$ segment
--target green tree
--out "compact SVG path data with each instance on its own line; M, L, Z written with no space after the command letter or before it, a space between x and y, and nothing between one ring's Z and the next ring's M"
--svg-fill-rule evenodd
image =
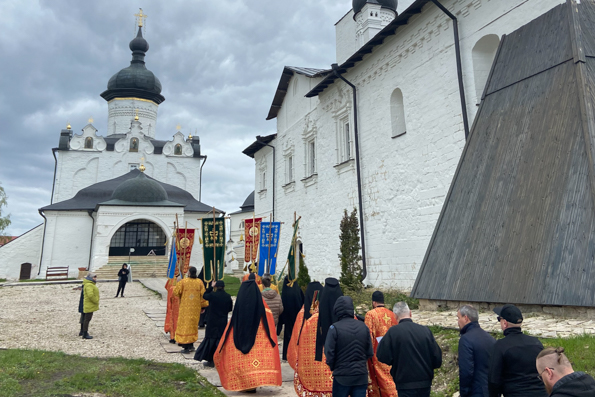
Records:
M350 290L357 291L362 290L362 269L360 264L361 256L359 253L361 247L359 235L359 224L357 214L355 207L349 215L346 208L340 224L340 251L341 271L340 282L343 287Z
M8 240L5 235L5 231L11 223L10 214L3 215L3 209L7 204L7 197L3 187L0 184L0 244L5 244Z
M300 253L299 265L298 270L298 275L297 280L298 284L304 292L311 281L311 279L309 275L308 269L305 263L303 254Z

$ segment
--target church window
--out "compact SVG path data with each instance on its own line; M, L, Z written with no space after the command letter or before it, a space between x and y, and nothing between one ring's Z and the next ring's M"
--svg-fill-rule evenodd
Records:
M316 174L316 143L315 139L312 139L306 142L306 178Z
M138 152L139 146L139 142L138 138L131 138L130 142L130 146L129 151L132 152Z
M404 103L403 95L402 91L398 88L396 88L391 95L390 102L391 116L391 120L392 130L391 135L393 138L401 136L406 133L406 125Z
M483 37L476 43L472 50L472 55L474 79L475 84L476 102L478 104L480 103L489 75L500 41L499 37L494 34L490 34Z
M92 137L88 137L85 139L85 143L84 148L87 149L93 149L93 139Z
M337 141L337 155L338 153L337 162L338 164L345 162L349 160L353 157L352 148L353 143L352 140L352 136L349 119L348 117L347 117L340 120L338 124Z
M174 150L174 155L182 155L182 148L181 144L176 144Z
M129 171L131 171L139 168L139 164L137 163L132 163L130 164L129 165Z
M240 223L240 227L238 228L243 229L245 228L245 222L243 219Z
M290 154L286 156L286 184L293 182L294 182L294 163L293 154Z
M266 171L262 171L260 181L260 191L262 191L266 190Z

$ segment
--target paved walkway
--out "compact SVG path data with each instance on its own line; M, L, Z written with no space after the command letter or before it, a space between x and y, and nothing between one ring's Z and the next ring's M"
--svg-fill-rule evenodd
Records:
M195 368L197 367L199 373L226 395L235 396L245 395L245 393L235 392L228 391L222 388L221 382L218 373L216 369L203 366L194 361L194 352L187 354L180 353L181 349L178 345L169 343L168 336L164 335L164 339L160 342L161 346L166 353L177 354L184 357ZM293 370L287 363L282 361L281 365L283 382L282 387L258 387L258 395L291 396L296 396L293 381L294 374ZM167 280L166 278L147 278L139 280L145 287L161 294L163 304L167 299L167 292L164 287ZM166 313L166 305L161 305L144 311L147 317L154 321L155 326L162 330L164 325ZM198 341L193 345L197 348L204 338L204 329L199 329ZM279 340L279 349L282 353L282 340Z

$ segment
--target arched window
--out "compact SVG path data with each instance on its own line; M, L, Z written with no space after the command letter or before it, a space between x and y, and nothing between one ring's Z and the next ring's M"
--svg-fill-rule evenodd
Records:
M182 148L181 144L176 144L174 150L174 155L182 155Z
M391 109L391 117L392 131L391 136L394 138L406 134L406 125L404 105L404 101L402 91L398 88L396 88L391 95L390 103Z
M92 137L88 137L85 139L85 143L84 148L87 149L93 149L93 139Z
M476 103L479 104L481 100L484 90L499 44L500 40L498 36L494 34L490 34L483 37L476 43L472 50L472 56L474 77L476 97Z
M138 138L131 138L130 142L130 146L129 151L132 152L138 152L139 145L139 141Z

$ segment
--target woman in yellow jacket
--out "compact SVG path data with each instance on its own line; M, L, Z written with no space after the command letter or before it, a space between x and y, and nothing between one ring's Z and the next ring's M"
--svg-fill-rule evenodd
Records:
M93 313L99 309L99 291L96 285L97 275L93 273L89 273L83 281L83 292L84 300L83 304L84 318L82 331L83 333L82 339L92 339L93 337L88 334L89 323L93 317Z

